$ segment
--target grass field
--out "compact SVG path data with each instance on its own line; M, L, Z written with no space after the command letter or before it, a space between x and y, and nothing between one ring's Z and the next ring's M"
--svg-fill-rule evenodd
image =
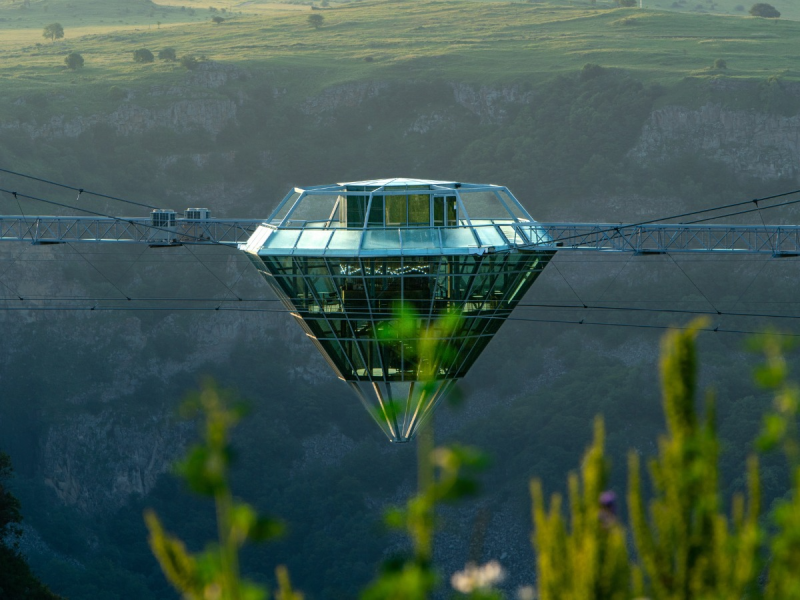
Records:
M308 26L309 7L280 4L249 14L239 14L240 4L225 12L197 8L191 18L188 9L145 2L120 19L112 20L133 3L110 0L76 0L44 10L44 0L33 2L30 9L20 9L21 2L0 1L0 98L12 99L34 91L52 93L71 106L88 105L106 97L110 87L162 84L183 80L184 70L175 63L133 63L132 51L145 46L154 52L172 46L180 54L204 55L213 60L235 64L266 75L272 84L291 86L292 93L309 94L335 83L368 79L441 80L483 83L536 83L592 63L629 70L644 80L671 85L689 76L800 80L800 22L672 11L606 8L601 2L594 8L583 2L563 0L528 3L453 1L364 1L338 5L316 12L326 18L320 31ZM65 27L65 39L52 43L42 38L42 25L57 20ZM65 69L62 57L72 50L82 53L87 65L76 72ZM718 71L711 68L716 59L726 60L727 69ZM208 20L215 13L227 21L217 26Z

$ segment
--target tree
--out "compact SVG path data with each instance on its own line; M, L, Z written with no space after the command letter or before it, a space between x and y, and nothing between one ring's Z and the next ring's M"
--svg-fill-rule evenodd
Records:
M149 49L145 48L141 48L134 51L133 56L134 61L140 63L152 63L154 60L154 55Z
M7 486L13 474L13 469L10 458L7 454L0 452L0 595L4 598L25 598L33 600L60 600L48 588L38 581L17 549L17 540L21 534L19 525L22 521L20 501L8 491Z
M171 47L167 47L159 51L158 56L159 60L170 61L176 61L177 57L175 49Z
M80 54L76 52L72 52L65 57L64 61L66 65L69 69L74 70L84 67L84 59Z
M718 70L728 69L727 68L727 64L725 60L723 59L716 59L714 63L714 68Z
M215 16L210 20L214 23L218 25L224 22L226 20L222 17L218 16Z
M180 58L180 62L181 66L182 66L188 70L192 70L196 68L198 64L198 61L196 57L192 55L185 55Z
M324 22L324 16L316 13L308 16L308 24L317 30L321 28Z
M760 17L765 18L778 18L782 15L775 7L767 3L757 3L752 6L749 12L752 16Z
M44 27L43 32L43 38L49 39L53 42L57 39L62 39L64 36L64 29L60 23L52 23Z

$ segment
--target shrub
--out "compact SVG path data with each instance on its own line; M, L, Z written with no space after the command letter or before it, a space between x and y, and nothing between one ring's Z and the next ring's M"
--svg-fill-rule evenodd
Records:
M602 75L606 73L606 69L599 65L592 63L587 63L582 69L580 73L580 77L581 81L586 81Z
M175 49L171 47L170 47L159 50L158 57L160 60L169 61L173 61L177 60L177 57Z
M133 55L133 61L140 63L152 63L154 60L154 55L149 49L145 48L134 50Z
M218 25L224 22L226 20L222 17L218 16L214 16L211 20L213 23Z
M317 30L321 28L324 22L324 16L319 14L312 14L308 16L308 24Z
M84 67L84 59L80 54L76 52L72 52L65 57L64 62L68 68L73 70Z
M749 12L752 16L760 17L765 18L779 18L781 14L775 7L769 4L765 3L757 3L752 6Z
M180 58L180 65L188 70L192 70L196 68L198 64L198 60L192 55L185 55Z
M725 60L723 59L716 59L714 62L714 69L720 70L727 69L727 64Z
M43 32L43 37L50 40L54 42L56 39L60 39L64 37L64 29L60 23L52 23L44 27Z

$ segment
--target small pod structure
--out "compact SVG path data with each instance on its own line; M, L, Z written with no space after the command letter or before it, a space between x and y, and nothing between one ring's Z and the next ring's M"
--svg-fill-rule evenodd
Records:
M463 377L556 252L535 222L507 188L495 185L409 179L383 179L293 189L242 247L340 379L347 382L392 442L409 442L455 382Z

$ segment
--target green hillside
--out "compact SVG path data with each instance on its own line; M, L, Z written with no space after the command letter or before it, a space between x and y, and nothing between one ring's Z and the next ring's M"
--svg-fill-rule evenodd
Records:
M93 4L70 15L40 9L38 4L25 11L8 2L0 4L0 78L7 83L0 87L6 97L29 91L73 90L70 100L91 101L112 85L144 85L173 82L180 67L175 63L138 64L132 61L132 51L145 46L153 51L172 46L178 52L268 71L273 80L292 82L292 92L310 93L339 82L366 79L440 79L482 83L542 81L591 63L624 68L643 80L671 84L688 77L765 78L774 74L790 81L800 78L797 62L800 22L636 9L608 9L562 3L388 2L355 2L316 12L326 18L320 31L307 25L308 10L276 10L265 16L202 11L196 23L180 22L188 12L147 2L138 12L112 3L96 10ZM42 26L57 19L65 26L65 39L52 43L42 38ZM85 57L85 68L75 72L65 69L62 57L73 50ZM214 13L227 19L218 26L208 20ZM712 69L717 58L726 61L726 70ZM163 20L159 29L153 20Z

